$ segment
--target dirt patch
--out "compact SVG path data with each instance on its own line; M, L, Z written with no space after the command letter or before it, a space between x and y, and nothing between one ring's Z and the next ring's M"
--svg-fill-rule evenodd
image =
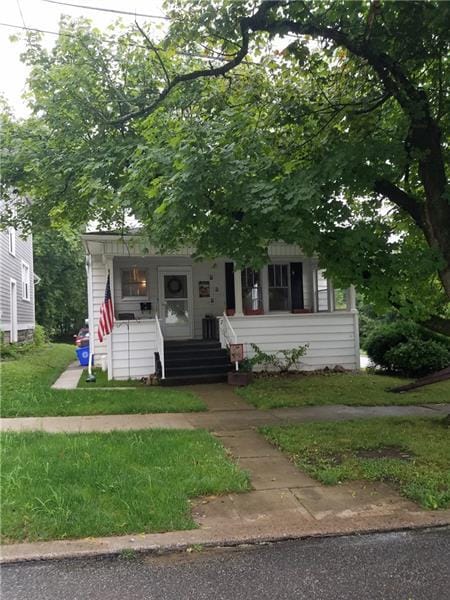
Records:
M350 458L373 459L393 459L405 461L413 460L415 456L412 452L406 451L401 448L393 446L386 446L377 448L356 450L348 453L339 453L333 454L330 458L333 464L339 465Z
M397 447L391 447L387 446L378 448L371 449L357 450L354 454L357 458L368 459L385 459L383 458L402 460L406 461L414 459L414 454L410 452Z

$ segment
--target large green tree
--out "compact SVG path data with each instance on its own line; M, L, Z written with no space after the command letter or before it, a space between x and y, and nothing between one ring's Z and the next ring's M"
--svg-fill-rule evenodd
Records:
M35 234L33 240L34 262L34 271L39 276L39 281L35 288L35 296L36 322L43 326L50 336L60 338L67 338L78 331L87 317L87 302L86 279L84 252L78 236L51 229L46 231L40 231Z
M61 36L52 51L45 50L36 36L30 36L25 60L31 67L30 88L34 117L20 124L6 118L5 170L7 182L29 191L38 200L22 211L36 222L81 222L93 217L106 224L119 221L128 210L140 218L152 239L164 247L195 242L199 255L228 254L242 263L263 261L269 241L280 238L301 244L308 252L317 252L330 274L344 285L354 282L381 306L388 303L442 331L450 332L446 315L450 293L450 206L445 168L448 160L449 4L437 2L244 2L179 0L167 5L173 22L167 36L157 44L152 40L150 26L102 33L83 22L63 21Z

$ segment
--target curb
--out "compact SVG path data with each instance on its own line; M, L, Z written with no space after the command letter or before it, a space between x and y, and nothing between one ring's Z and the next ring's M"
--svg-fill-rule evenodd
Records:
M331 519L321 523L314 523L306 529L304 522L298 529L294 526L284 531L275 527L233 527L224 532L201 529L154 534L143 534L98 538L88 538L77 540L63 540L44 542L3 545L0 565L35 562L39 561L117 557L128 553L132 556L137 555L159 555L206 548L229 547L264 544L303 539L365 535L380 533L402 532L427 529L446 528L450 527L450 511L446 510L440 514L416 513L408 515L407 519L396 516L353 520L349 523Z

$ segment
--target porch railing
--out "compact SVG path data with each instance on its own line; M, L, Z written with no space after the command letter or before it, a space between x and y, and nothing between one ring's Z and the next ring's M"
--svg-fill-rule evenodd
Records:
M164 348L164 338L161 327L159 319L157 314L155 314L156 328L156 341L157 351L159 355L159 358L161 366L161 378L165 380L165 366L164 361L165 363Z
M232 326L230 321L225 313L223 316L219 317L219 333L221 345L224 348L232 344L237 344L237 335Z

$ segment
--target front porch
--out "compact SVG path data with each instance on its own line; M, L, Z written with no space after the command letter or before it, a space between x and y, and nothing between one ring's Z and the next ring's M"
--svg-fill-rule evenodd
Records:
M191 364L187 350L189 343L209 338L223 349L230 343L244 343L247 354L251 354L251 344L257 344L263 351L272 352L310 344L303 362L305 370L340 365L347 369L359 369L358 321L354 290L337 290L323 275L315 258L304 256L298 247L280 243L270 246L268 264L258 270L250 268L240 270L226 258L199 262L192 259L193 249L185 248L171 255L160 256L134 239L128 241L109 234L86 234L85 241L88 257L88 284L90 328L95 331L104 293L106 277L109 272L115 313L115 328L102 344L95 339L93 348L97 364L104 364L110 379L121 379L147 377L159 367L163 379L168 379L165 368L176 346L186 346L183 358L187 366L178 364L176 368L191 370L199 375L201 362ZM218 327L210 327L216 318L219 323ZM156 365L155 354L161 363Z

